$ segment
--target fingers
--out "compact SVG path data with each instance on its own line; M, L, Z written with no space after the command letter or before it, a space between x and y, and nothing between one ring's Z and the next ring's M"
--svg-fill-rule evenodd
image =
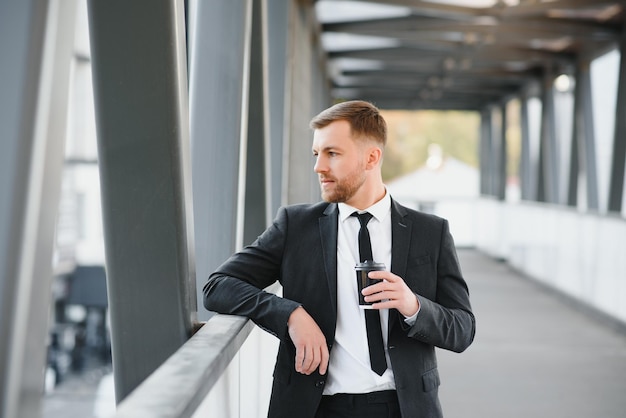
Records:
M382 290L372 293L365 295L365 289L364 290L364 301L372 303L380 303L393 301L398 299L402 297L402 293L390 289L386 290ZM375 309L384 309L385 307L374 306Z
M419 309L419 303L416 296L413 292L406 284L402 278L392 273L384 271L375 271L369 273L369 277L373 279L384 279L380 282L363 289L362 294L366 297L363 299L367 302L373 303L372 308L377 309L390 309L394 308L407 317L411 316Z
M397 289L398 285L402 286L404 283L402 279L398 276L386 271L373 271L369 273L368 277L372 279L376 279L380 280L379 282L374 284L367 287L362 290L362 294L366 296L376 294L380 292ZM369 301L377 300L379 299L372 299Z
M305 355L305 347L303 346L296 346L295 368L297 372L302 373L303 373L303 366Z
M325 344L322 348L321 353L321 360L319 366L319 372L321 375L325 375L327 371L328 367L329 359L329 352L328 348Z
M307 375L311 374L317 367L319 363L319 356L317 353L318 350L312 346L305 346L304 350L304 354L300 372Z
M322 375L326 374L329 358L329 354L328 349L325 344L320 346L308 345L303 345L296 347L295 368L297 372L304 374L309 375L319 368L319 373Z
M329 355L325 337L317 324L311 316L300 306L292 314L289 319L288 324L289 334L296 349L295 364L295 368L297 372L309 375L319 368L320 374L325 374L327 370Z
M402 278L390 272L380 270L382 271L372 271L368 273L368 277L372 278L373 279L383 279L388 282L393 283L400 282L398 281L403 281Z

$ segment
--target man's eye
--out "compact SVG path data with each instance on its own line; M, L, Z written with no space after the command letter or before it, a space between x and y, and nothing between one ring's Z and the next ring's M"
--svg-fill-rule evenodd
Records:
M332 157L333 157L337 155L337 154L336 152L332 152L332 151L327 154Z

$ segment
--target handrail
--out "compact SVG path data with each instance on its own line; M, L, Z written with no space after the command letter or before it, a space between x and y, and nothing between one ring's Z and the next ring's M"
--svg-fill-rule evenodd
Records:
M209 319L207 323L130 394L117 408L116 418L184 418L191 417L223 373L254 327L253 322L244 317L218 314Z

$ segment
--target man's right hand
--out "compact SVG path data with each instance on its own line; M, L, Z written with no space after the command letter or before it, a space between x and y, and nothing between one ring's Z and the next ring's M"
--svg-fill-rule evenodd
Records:
M308 375L312 374L319 366L319 372L322 376L326 373L329 359L329 352L325 337L315 321L301 305L291 313L288 322L288 330L290 337L296 348L295 368L297 372Z

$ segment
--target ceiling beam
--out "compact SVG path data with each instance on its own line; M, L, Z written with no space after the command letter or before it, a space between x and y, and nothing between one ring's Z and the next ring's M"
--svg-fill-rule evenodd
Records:
M617 39L622 26L604 22L582 21L575 21L571 19L551 18L544 17L531 19L495 19L486 21L482 19L476 19L461 21L452 21L448 19L437 19L412 16L408 17L390 18L362 21L338 22L323 24L322 27L325 32L349 33L372 36L381 36L395 38L402 38L409 34L423 34L472 33L484 35L488 34L511 33L531 34L536 37L540 36L549 37L570 36L583 39Z
M451 108L480 110L489 104L500 103L507 98L518 93L531 83L541 82L547 67L555 74L573 69L577 59L591 59L604 53L619 41L623 28L626 0L521 0L518 6L508 6L502 1L491 7L481 8L434 3L424 0L399 0L377 1L369 0L370 3L408 7L406 16L398 17L327 23L321 25L321 30L325 33L381 37L396 41L398 45L391 47L359 48L347 49L337 45L333 48L331 35L325 39L334 97L360 98L386 104L380 107L447 109ZM379 68L372 68L371 63L377 64ZM365 60L361 68L358 60Z
M453 18L465 18L479 15L481 13L481 9L470 7L438 3L421 0L389 0L383 1L377 0L361 0L363 2L405 7L407 7L411 9L413 13L426 16L433 16Z
M468 58L478 62L484 60L499 63L510 61L520 61L557 63L568 64L575 61L575 55L567 53L557 53L546 51L516 48L505 48L496 46L471 49L457 49L454 56L458 59ZM384 61L386 63L411 63L423 61L429 59L444 59L452 56L450 51L433 51L407 47L391 47L387 48L365 49L346 51L335 51L327 53L330 59L339 58L354 58Z
M522 1L519 5L507 7L501 9L500 14L503 17L522 17L544 15L551 11L558 10L581 10L606 8L615 6L623 8L626 2L622 0L558 0L549 2L536 2Z

